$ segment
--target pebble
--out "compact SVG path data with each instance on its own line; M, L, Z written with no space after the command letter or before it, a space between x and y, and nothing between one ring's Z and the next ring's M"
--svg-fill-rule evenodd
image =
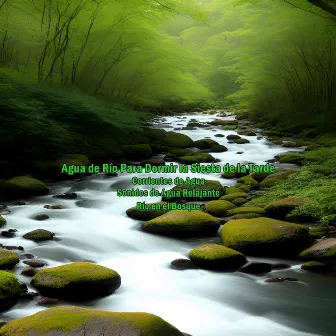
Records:
M37 299L37 304L42 305L50 305L55 304L59 301L56 299L45 297L43 298L41 298Z
M31 268L31 267L29 268L24 268L21 273L23 275L27 276L32 277L36 274L38 270L34 269L36 268Z
M7 231L2 231L1 234L3 237L9 238L13 238L15 235L15 233Z
M24 253L26 254L21 254L20 257L20 259L34 259L35 257L34 255L29 253Z
M46 214L40 214L34 217L36 218L33 219L41 221L46 220L50 218L50 216Z
M36 268L42 267L48 264L42 261L36 260L37 261L33 260L26 260L24 261L23 262L23 263L29 266Z

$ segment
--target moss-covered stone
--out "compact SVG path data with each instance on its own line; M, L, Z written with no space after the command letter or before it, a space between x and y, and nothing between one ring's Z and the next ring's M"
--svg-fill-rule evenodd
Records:
M155 315L147 313L129 312L114 312L70 306L60 306L41 311L33 315L15 320L8 323L2 328L0 332L1 336L43 336L51 335L66 336L83 335L83 331L87 335L118 335L147 336L183 336L183 333L159 317Z
M16 276L8 272L4 271L0 271L0 311L3 311L7 309L13 304L15 303L20 295L23 291L21 286Z
M36 229L23 235L24 238L35 241L41 241L52 240L55 234L54 233L44 229Z
M196 153L190 150L191 149L175 148L169 148L168 147L167 152L172 155L170 156L176 157L187 156L195 154Z
M128 209L126 212L127 216L133 219L141 220L145 220L146 221L157 217L162 215L166 213L171 210L166 210L162 209L162 205L168 203L164 202L157 202L155 203L149 203L147 204L150 208L146 210L138 210L136 206ZM155 207L155 205L159 205L160 209L158 210L151 207Z
M255 262L249 262L239 269L239 271L250 274L261 274L270 272L272 269L272 265L268 263L261 262L257 262L253 261Z
M336 132L330 132L325 134L324 134L320 136L315 139L314 138L314 142L323 146L329 147L333 147L336 146Z
M244 138L239 138L241 139L232 140L237 144L243 144L250 143L250 141L249 140Z
M212 148L211 146L210 152L219 153L228 151L227 147L223 145L219 145L220 144L216 145L215 144Z
M0 227L2 227L6 225L6 221L0 214Z
M40 294L48 297L55 298L79 301L106 296L111 294L120 287L121 281L120 275L116 271L99 265L88 262L75 262L73 263L51 268L45 268L41 270L32 278L31 283L40 293Z
M243 204L247 203L247 199L242 197L237 197L239 198L236 198L231 201L234 205L238 206L242 206Z
M241 198L250 199L250 195L244 192L237 192L235 193L231 193L227 195L222 196L220 199L221 200L225 200L231 202L235 199L237 198Z
M220 221L211 215L198 210L186 211L188 210L173 210L163 215L153 219L143 224L143 230L147 232L171 236L207 236L215 234L217 232L220 225Z
M249 175L255 180L260 183L261 182L267 177L273 174L274 173L264 172L254 172Z
M295 257L298 253L312 244L308 229L305 226L272 219L263 217L250 219L238 219L227 222L222 228L220 232L222 243L226 246L232 248L245 254L255 255L269 257Z
M208 202L205 206L205 212L217 217L222 217L227 215L228 211L229 210L235 208L236 206L232 203L228 201L224 200L215 200Z
M287 215L297 207L298 207L306 203L307 201L303 199L299 199L295 197L288 197L271 203L265 207L266 215L269 217L277 219L285 219Z
M321 273L328 272L332 272L333 270L330 266L320 262L316 261L311 261L309 262L304 263L306 264L301 265L301 269L312 272Z
M256 132L252 130L248 130L238 129L237 133L240 135L251 136L256 136Z
M243 172L244 171L238 171L237 167L236 166L234 172L230 172L224 173L221 175L221 177L229 179L234 178L238 178L243 177L249 175L249 171L247 168L247 170Z
M216 119L210 122L210 124L214 126L236 126L238 125L238 121L236 120L228 120Z
M227 139L230 140L237 140L242 138L238 135L234 134L231 134L227 136Z
M251 186L252 189L257 189L259 187L259 183L250 176L245 176L240 178L236 181L239 183Z
M301 260L318 261L322 262L327 261L332 261L336 260L336 238L331 238L327 239L324 239L305 250L301 252L299 256Z
M198 140L194 141L194 146L200 149L209 149L213 147L215 145L219 145L218 142L215 141L211 139L200 139L202 140Z
M233 216L233 219L247 219L258 218L263 216L262 214L254 213L241 213L243 214L238 214Z
M241 190L242 191L247 193L248 192L252 189L252 186L248 184L238 183L234 186L237 188Z
M292 153L286 153L288 154L284 154L280 155L278 161L281 163L288 163L293 164L302 165L305 158L306 157L302 154Z
M178 133L174 132L167 132L163 138L161 140L162 145L165 145L170 147L183 148L193 147L193 142L191 138L183 134Z
M319 239L323 237L332 237L336 236L336 227L318 227L320 226L312 228L310 231L309 231L312 238Z
M149 158L152 154L152 150L149 144L137 144L133 145L124 145L120 147L121 150L123 154L123 157L131 159L142 159Z
M180 191L182 193L182 190L185 189L189 191L192 191L196 189L203 191L211 191L213 190L218 191L220 197L221 196L225 193L225 189L219 181L215 180L205 180L205 183L202 185L197 185L196 187L189 184L176 185L176 186L171 189L170 190L174 192ZM189 201L196 200L200 200L200 198L199 197L195 197L191 195L183 196L183 194L182 194L182 198L187 200ZM173 197L169 198L167 197L162 197L162 201L168 201L181 200L181 197ZM207 200L216 199L219 197L205 196L201 199Z
M47 194L49 191L48 187L42 182L34 178L27 176L18 176L10 179L2 183L0 191L0 197L7 200L11 199L22 198L33 196L38 196Z
M287 179L288 177L296 172L295 170L287 170L285 171L277 172L270 175L263 180L260 184L261 187L264 188L268 188L272 187L278 183Z
M2 250L0 250L0 270L4 270L11 269L18 263L19 263L19 257L17 253L4 249Z
M178 161L186 164L201 163L210 163L218 161L210 154L206 153L194 153L191 155L178 157Z
M225 195L228 195L241 192L243 191L241 189L236 187L237 186L232 186L230 187L225 189Z
M236 208L228 211L228 214L231 215L243 214L250 213L254 213L262 215L266 214L264 208L258 207L248 206L244 206L242 207Z
M246 259L244 255L234 250L218 244L205 244L191 250L189 254L189 258L193 263L201 268L219 270L233 270L237 269L241 266L246 263Z

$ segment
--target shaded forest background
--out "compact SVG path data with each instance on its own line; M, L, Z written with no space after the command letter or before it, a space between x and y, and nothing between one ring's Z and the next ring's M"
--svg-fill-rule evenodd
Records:
M140 131L140 123L151 112L182 111L197 108L227 108L246 114L262 126L272 125L285 132L302 133L313 136L335 130L336 86L336 21L334 1L298 0L293 1L187 0L171 1L137 0L0 0L0 138L6 160L38 156L45 158L52 157L62 152L91 152L97 154L97 149L109 149L129 132ZM36 143L40 144L38 153L33 149ZM140 142L134 136L133 142Z

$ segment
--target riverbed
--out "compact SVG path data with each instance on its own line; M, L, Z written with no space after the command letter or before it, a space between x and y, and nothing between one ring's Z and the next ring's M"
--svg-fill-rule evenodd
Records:
M79 304L83 306L112 311L139 311L155 313L182 331L195 336L304 336L312 335L334 336L336 332L334 317L334 309L336 302L336 289L334 277L309 273L301 270L298 262L285 260L253 258L248 260L283 262L293 265L290 269L270 272L271 276L291 277L298 278L298 282L264 283L263 278L240 273L223 273L200 270L178 270L171 268L170 262L177 258L186 257L192 248L203 243L218 242L218 238L194 239L181 240L168 238L142 232L140 228L141 222L128 218L124 212L138 202L150 202L161 201L156 197L117 197L117 188L132 189L132 176L145 177L149 175L123 173L115 177L99 174L81 179L52 184L50 195L32 199L22 206L9 206L10 214L2 216L7 220L7 228L14 228L18 230L16 238L2 239L3 244L24 246L26 252L46 261L50 267L81 260L93 260L99 264L114 269L121 275L122 285L112 296ZM247 144L232 144L224 137L213 137L218 133L225 135L237 133L233 131L224 131L216 127L178 131L196 140L208 137L227 147L229 151L222 153L210 153L221 161L216 164L264 164L278 154L287 152L289 148L273 145L262 136L243 136L251 141ZM214 115L194 114L157 119L152 126L169 130L186 126L189 121L196 118L198 122L208 122L220 117ZM2 314L2 319L9 320L29 315L46 308L37 305L35 301L17 303L12 309ZM21 237L24 233L41 227L55 233L56 240L36 244ZM217 180L226 186L234 185L237 181L221 178L219 174L199 174L188 173L189 177L203 178ZM79 197L74 200L59 200L51 196L65 192L76 192ZM13 269L20 281L28 283L30 279L20 274L23 266L22 261ZM47 210L42 207L47 204L61 204L67 208L62 210ZM37 214L47 213L51 219L40 222L33 219ZM164 178L176 178L176 174L165 173ZM150 189L154 186L144 185L142 189ZM150 174L156 178L163 174ZM234 119L233 115L222 119ZM60 301L59 304L74 304ZM299 151L303 148L290 149Z

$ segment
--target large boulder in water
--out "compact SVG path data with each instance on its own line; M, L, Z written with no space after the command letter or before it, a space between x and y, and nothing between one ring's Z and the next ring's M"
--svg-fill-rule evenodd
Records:
M23 291L23 290L16 276L8 272L4 271L0 271L0 311L3 311L7 309L13 304L15 303L20 295ZM0 330L0 335L2 334Z
M19 263L19 257L17 253L4 249L2 250L0 250L0 270L5 270L12 269L15 265Z
M209 201L205 206L205 212L217 217L223 217L227 215L228 214L228 210L235 208L236 206L232 203L228 201L224 200L212 200L214 201Z
M207 236L214 235L218 230L220 226L220 221L214 217L201 211L197 210L187 211L189 210L174 210L144 223L143 230L147 232L170 236L177 236L175 237L184 236L190 237L197 236Z
M103 335L110 336L116 335L121 336L183 336L183 333L158 316L149 313L127 312L114 312L70 306L60 306L41 311L33 315L11 321L0 329L0 336L76 336L99 336Z
M324 239L305 250L301 252L299 256L301 260L314 261L321 261L319 262L328 261L332 261L336 260L336 238L330 238L328 239Z
M32 177L28 176L18 176L10 179L6 181L1 184L0 194L0 198L8 200L10 199L23 198L33 196L38 196L47 194L49 191L48 187L42 182Z
M106 296L111 294L120 287L121 283L120 275L114 270L88 262L76 262L56 267L41 269L32 279L31 284L39 291L41 295L53 298L64 299L68 300L79 301Z
M162 145L165 145L169 147L184 148L192 147L193 145L193 140L189 137L183 134L178 133L174 132L167 132L160 140Z
M218 142L215 141L211 139L200 139L202 140L198 140L194 141L194 146L200 149L211 149L213 146L218 145L219 145Z
M189 254L189 258L193 263L201 268L207 269L220 270L233 270L238 268L246 263L246 259L244 255L239 252L219 244L205 244L200 246L193 249Z
M167 204L167 202L157 202L155 203L146 203L149 207L149 209L142 210L138 209L137 208L136 206L128 209L126 212L127 216L133 219L142 220L143 220L147 221L160 216L171 210L169 209L165 210L161 208L163 204ZM156 209L156 205L160 207L160 209Z
M232 248L245 254L262 256L267 257L296 257L301 251L310 246L311 242L309 231L305 226L263 217L258 218L231 220L222 227L220 234L222 242L225 246Z

